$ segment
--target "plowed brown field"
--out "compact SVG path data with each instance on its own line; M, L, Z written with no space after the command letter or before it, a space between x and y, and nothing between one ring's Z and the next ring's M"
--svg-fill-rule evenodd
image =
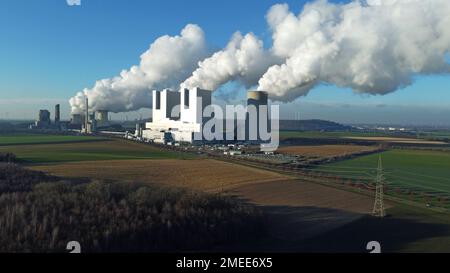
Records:
M214 192L224 190L231 194L260 206L266 215L267 237L259 243L246 246L239 246L239 249L250 251L296 251L302 248L301 241L346 225L370 213L374 198L358 194L303 181L283 174L211 159L197 159L187 160L165 159L163 160L121 160L61 163L52 165L30 166L30 168L48 172L59 176L74 177L87 177L95 179L107 179L156 183L172 186L181 186L205 191Z
M226 189L245 184L254 183L285 180L290 178L285 175L235 164L209 159L177 160L175 159L165 159L161 160L122 160L100 161L88 161L48 165L33 166L32 169L48 172L55 175L69 177L85 177L97 179L109 179L127 181L133 181L158 183L175 186L185 186L200 190L211 191Z

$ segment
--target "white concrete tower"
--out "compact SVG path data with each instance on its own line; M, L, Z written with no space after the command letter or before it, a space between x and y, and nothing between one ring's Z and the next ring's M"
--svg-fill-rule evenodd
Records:
M208 90L204 90L197 87L192 89L181 89L181 95L180 120L185 123L204 124L208 118L203 118L202 114L205 108L209 105L211 105L212 97L212 91Z
M179 118L179 115L172 115L172 110L176 107L180 105L180 96L179 92L170 90L169 89L165 89L162 91L153 90L152 94L152 98L153 102L152 113L153 122L154 122L166 119L173 119L175 120Z

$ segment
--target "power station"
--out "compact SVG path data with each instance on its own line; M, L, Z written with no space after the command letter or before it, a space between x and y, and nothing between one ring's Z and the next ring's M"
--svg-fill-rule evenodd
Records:
M89 134L93 133L97 131L99 127L106 127L111 125L108 118L108 110L101 110L94 112L89 112L89 103L87 97L85 101L86 106L83 114L72 114L70 121L62 121L61 118L60 108L60 104L55 104L54 121L51 120L51 115L50 111L45 109L39 110L38 117L34 124L30 125L29 129L60 131L64 131L69 130L76 131L84 133Z
M56 103L55 108L55 112L54 119L53 123L51 119L51 115L50 111L45 109L39 110L38 117L34 124L30 125L29 129L50 130L55 130L59 131L62 130L66 130L69 122L65 122L61 121L60 116L60 105Z
M97 125L100 127L102 127L110 125L109 123L108 112L107 110L99 110L95 112L95 120L97 121Z
M154 90L152 93L153 97L152 118L152 122L145 123L145 129L141 132L144 139L153 141L157 143L166 143L172 141L194 143L194 133L200 134L203 127L204 122L206 122L202 115L204 109L211 104L211 97L212 91L195 88L190 90L184 89L180 92L167 89L160 91Z
M153 98L152 116L153 120L145 124L145 129L139 124L136 128L136 137L141 138L146 141L150 141L164 144L173 142L190 143L202 143L208 141L203 134L204 125L213 117L205 117L203 114L206 108L212 105L212 91L202 89L197 87L190 89L183 89L178 92L167 89L160 91L155 90L152 92ZM261 106L267 107L268 101L268 96L266 92L260 91L249 91L247 105L250 106L255 106L255 115L245 112L243 122L243 126L236 126L237 130L232 132L234 141L236 135L240 135L244 134L247 138L241 140L248 140L250 133L250 123L254 122L248 118L256 116L256 121L261 117L259 110ZM222 139L226 139L226 120L224 119L218 122L223 122L222 131L218 133L223 135ZM259 124L254 129L259 130ZM259 139L258 133L255 139ZM265 119L268 120L267 114Z
M191 89L182 88L179 92L168 89L152 91L152 122L141 123L137 122L134 137L139 140L164 144L173 143L202 143L214 141L255 141L259 143L261 126L268 130L269 120L268 113L260 110L268 107L268 93L263 91L247 91L247 105L230 105L236 108L238 119L234 120L234 111L232 119L232 126L229 126L230 118L217 116L213 110L210 116L205 115L205 110L210 109L216 109L217 105L212 105L212 91L196 87ZM50 118L50 112L46 110L40 110L38 119L32 127L34 129L71 130L86 134L92 134L98 132L110 132L111 128L116 129L122 127L111 123L108 116L109 110L105 109L92 111L89 106L89 99L85 96L83 112L73 113L69 122L61 120L59 104L55 105L55 111L54 124ZM220 126L215 126L214 130L220 137L213 140L204 136L204 128L210 120L218 122ZM112 133L121 133L130 136L123 128Z
M85 105L84 114L71 114L71 120L70 124L76 128L77 128L82 132L88 134L96 132L100 127L106 127L111 125L108 116L109 112L106 110L101 110L89 112L89 102L88 98L85 98Z

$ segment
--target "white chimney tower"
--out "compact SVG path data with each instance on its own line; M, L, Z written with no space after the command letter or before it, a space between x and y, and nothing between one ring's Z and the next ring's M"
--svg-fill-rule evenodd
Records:
M86 104L85 120L85 132L87 135L88 131L89 115L88 106L88 98L86 95L85 106Z

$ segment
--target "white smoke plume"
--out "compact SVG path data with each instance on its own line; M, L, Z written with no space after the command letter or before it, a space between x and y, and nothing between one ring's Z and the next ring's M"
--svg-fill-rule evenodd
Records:
M215 90L222 85L230 81L236 80L248 87L256 85L259 79L270 66L276 64L278 59L269 52L264 49L263 42L256 37L252 32L243 36L237 31L230 40L226 48L215 53L210 57L200 62L198 67L188 79L181 84L181 88L189 88L198 87L209 90Z
M72 6L80 6L81 4L81 0L66 0L67 5Z
M237 81L248 87L258 85L258 90L268 91L272 100L289 101L305 95L315 86L322 83L353 89L356 93L386 94L411 84L417 75L450 73L450 66L446 59L450 49L450 0L356 0L346 4L336 4L323 0L319 0L306 5L298 16L290 11L287 4L274 5L267 14L266 19L272 32L273 44L271 49L266 50L261 40L251 33L244 36L238 32L234 34L226 47L210 56L202 29L195 25L187 25L179 36L165 36L158 38L142 56L140 64L122 72L116 77L97 81L93 88L85 89L69 100L74 114L84 110L84 95L89 98L91 110L130 111L151 106L150 90L168 88L176 89L198 87L213 90L230 81Z
M199 26L190 24L184 28L179 36L162 36L153 42L148 50L142 54L140 64L132 67L128 70L122 71L119 76L108 79L98 80L92 88L87 88L80 92L70 99L72 113L81 113L85 107L85 95L89 100L89 106L90 110L108 110L114 112L121 112L137 110L141 108L151 106L151 89L174 88L178 88L179 84L190 75L197 66L198 62L208 56L209 52L207 48L203 30Z
M286 59L284 63L270 67L260 80L258 89L268 91L272 98L283 101L289 101L304 95L317 84L324 83L351 88L356 92L374 94L387 94L412 83L415 75L424 74L450 73L450 66L445 58L450 49L450 0L376 0L356 1L346 4L334 4L324 0L319 0L305 6L299 15L290 12L287 4L273 6L267 14L267 20L273 33L273 54Z

